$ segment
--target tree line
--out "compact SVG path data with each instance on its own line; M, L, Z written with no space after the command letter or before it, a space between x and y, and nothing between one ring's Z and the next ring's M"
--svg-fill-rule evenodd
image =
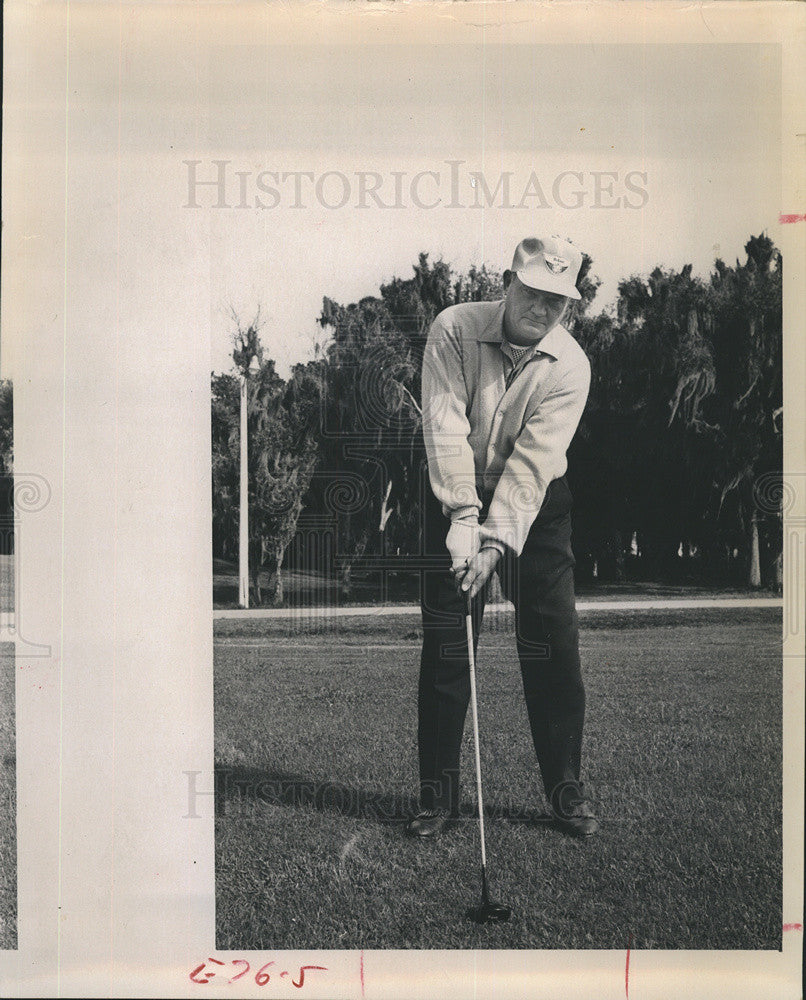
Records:
M589 582L646 579L780 589L782 538L782 260L772 241L764 234L747 240L744 261L729 265L717 258L707 278L696 277L690 264L678 271L658 266L647 276L621 280L615 305L595 313L592 307L600 284L586 254L578 282L581 295L564 321L591 360L592 380L589 401L569 453L569 479L575 500L574 540L578 577ZM422 252L410 278L394 278L374 295L345 306L325 297L318 321L323 336L312 360L295 366L287 380L280 378L260 341L260 316L246 326L235 320L234 371L212 375L212 468L214 556L237 559L239 467L239 375L255 355L258 372L248 377L250 557L254 601L283 602L283 567L302 564L339 579L343 595L349 596L356 573L418 566L421 503L427 480L420 414L420 367L426 336L436 314L454 303L497 299L503 295L502 274L483 266L461 273ZM264 595L259 586L261 566L270 572L269 593Z

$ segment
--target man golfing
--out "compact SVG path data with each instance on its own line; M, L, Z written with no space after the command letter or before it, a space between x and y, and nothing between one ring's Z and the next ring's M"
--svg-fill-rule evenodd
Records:
M471 690L471 662L475 657L488 579L497 571L504 595L515 604L517 647L532 738L544 786L556 826L570 835L584 838L596 833L600 825L579 781L586 695L580 669L571 541L571 495L565 477L568 448L581 418L590 385L590 365L583 351L561 323L570 300L581 298L576 286L583 255L570 243L556 238L528 238L517 245L511 270L504 273L505 298L500 302L465 303L448 308L437 316L428 335L422 370L423 427L432 493L425 499L424 548L439 564L424 574L421 601L424 633L418 695L420 810L408 823L406 832L418 838L435 838L458 813L460 748ZM479 759L476 755L478 791L481 795ZM475 724L475 676L473 672L473 704Z

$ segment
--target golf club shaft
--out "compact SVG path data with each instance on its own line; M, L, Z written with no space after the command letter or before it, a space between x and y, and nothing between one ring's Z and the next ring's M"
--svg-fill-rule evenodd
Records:
M474 739L475 763L481 847L482 867L485 877L484 881L486 885L486 857L481 768L479 742L479 734L475 672L475 656L473 630L470 599L468 595L466 622L467 641L471 694L471 708Z

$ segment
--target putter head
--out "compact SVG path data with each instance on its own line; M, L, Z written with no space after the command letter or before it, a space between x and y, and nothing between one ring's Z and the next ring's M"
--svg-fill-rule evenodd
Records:
M502 922L506 922L511 917L511 908L502 904L489 901L483 901L478 907L470 908L466 914L466 918L480 924Z

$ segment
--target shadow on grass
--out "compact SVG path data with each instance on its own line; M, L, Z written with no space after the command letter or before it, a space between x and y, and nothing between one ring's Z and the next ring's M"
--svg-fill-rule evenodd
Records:
M404 823L418 810L418 799L412 794L343 783L279 771L244 766L219 764L215 770L215 813L217 817L234 816L258 803L291 808L305 808L356 819L368 820L380 823ZM553 822L550 815L509 803L493 800L485 804L485 817L514 823L549 825ZM475 820L477 816L475 801L463 800L460 804L458 820Z

